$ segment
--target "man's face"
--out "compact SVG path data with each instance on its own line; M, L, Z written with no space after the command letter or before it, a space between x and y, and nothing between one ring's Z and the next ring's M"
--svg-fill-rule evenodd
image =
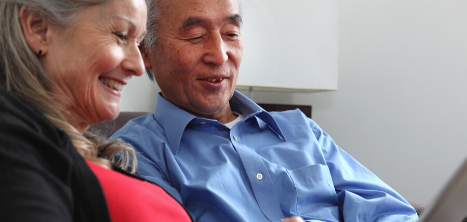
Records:
M159 18L157 32L158 36L156 44L148 53L148 58L144 58L146 67L153 70L156 80L161 89L163 97L174 104L196 116L215 119L221 113L230 108L227 104L234 92L243 52L243 45L240 31L241 25L241 20L238 0L161 0L159 4L161 14Z

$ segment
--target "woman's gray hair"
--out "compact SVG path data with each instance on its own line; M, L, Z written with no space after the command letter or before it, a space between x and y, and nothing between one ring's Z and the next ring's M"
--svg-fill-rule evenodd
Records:
M134 151L130 148L123 146L121 142L113 143L94 142L98 140L94 134L85 133L85 136L68 123L60 106L56 101L54 96L50 91L50 83L46 73L42 68L38 55L29 46L24 36L20 19L20 11L22 7L26 7L32 13L44 19L50 24L58 26L65 26L74 25L76 13L86 7L111 1L114 0L0 0L0 26L2 30L0 33L0 86L25 98L43 112L46 117L56 126L67 132L75 146L84 158L91 160L102 165L109 165L108 161L98 157L98 153L108 159L112 159L114 153L122 151L123 167L128 166L129 155L134 161L135 159ZM136 161L133 162L133 170L135 167Z
M158 35L157 34L157 28L158 22L160 15L160 9L159 4L161 0L145 0L148 8L147 17L147 23L146 30L147 28L147 33L143 41L144 49L142 50L144 50L148 53L152 50L157 40ZM239 4L240 11L240 15L243 16L244 10L244 0L238 0ZM155 79L153 71L150 69L146 69L146 71L150 79L150 80L154 81Z
M22 7L27 7L29 11L45 19L50 23L56 25L68 25L72 22L77 11L87 6L110 1L108 0L2 0L0 3L0 26L3 30L0 36L0 52L2 56L0 63L1 70L0 77L0 84L11 89L12 86L23 87L23 85L15 83L14 80L22 78L11 78L20 75L30 74L38 78L42 84L48 84L45 74L40 66L39 61L35 53L29 47L24 37L21 24L19 17L19 12ZM10 74L14 74L14 76L7 76Z

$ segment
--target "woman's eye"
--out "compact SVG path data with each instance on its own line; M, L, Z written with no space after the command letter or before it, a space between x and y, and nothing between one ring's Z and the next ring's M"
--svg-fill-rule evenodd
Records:
M120 33L112 33L119 38L119 41L124 41L128 39L128 36L124 34Z

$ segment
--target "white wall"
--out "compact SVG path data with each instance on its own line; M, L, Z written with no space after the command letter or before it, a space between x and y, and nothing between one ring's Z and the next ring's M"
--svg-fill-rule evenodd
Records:
M339 87L338 91L305 94L297 93L280 93L254 92L255 102L313 105L313 119L344 149L394 188L408 200L424 202L430 201L467 155L467 1L463 0L442 1L438 0L344 0L340 2L339 55ZM136 110L153 111L154 107L155 94L159 89L153 84L153 92L141 92L149 81L145 76L130 83L123 92L122 103L122 110Z
M148 77L145 73L142 77L133 77L123 89L121 94L120 107L120 111L139 111L154 112L156 101L157 93L161 91L156 82L151 82Z

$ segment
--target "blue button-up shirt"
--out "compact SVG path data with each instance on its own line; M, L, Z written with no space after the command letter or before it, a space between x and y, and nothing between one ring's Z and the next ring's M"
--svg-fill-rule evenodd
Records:
M298 110L279 112L267 112L239 92L235 92L230 101L231 108L243 114L245 118L230 129L215 120L198 118L172 104L159 95L154 113L131 120L109 139L120 138L134 147L138 153L138 173L145 178L161 185L182 202L196 221L216 222L235 221L259 222L264 221L279 221L283 218L298 215L308 221L357 221L361 222L380 221L414 221L418 219L416 212L401 196L335 144L333 140L313 121Z

